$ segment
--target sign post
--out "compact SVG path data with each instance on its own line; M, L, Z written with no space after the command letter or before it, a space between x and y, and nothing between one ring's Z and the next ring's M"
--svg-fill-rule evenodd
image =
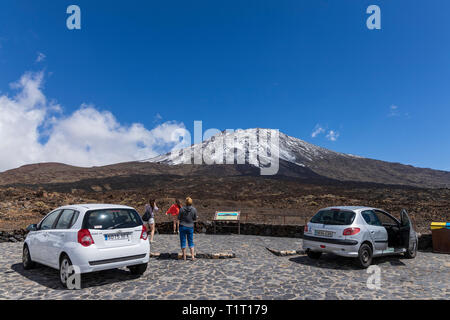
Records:
M238 230L238 234L240 234L240 211L216 211L215 214L213 222L214 228L214 233L216 233L216 223L219 221L230 222L237 222Z

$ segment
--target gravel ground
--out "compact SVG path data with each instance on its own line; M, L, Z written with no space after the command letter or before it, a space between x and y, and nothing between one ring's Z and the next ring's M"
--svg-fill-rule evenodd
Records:
M269 252L266 247L281 250L295 250L301 248L301 239L235 235L213 235L195 234L195 241L199 253L232 252L236 254L236 259L198 259L194 261L188 261L169 259L151 258L147 271L142 277L135 278L125 269L120 269L88 274L83 277L83 289L74 291L64 290L59 283L57 271L43 266L27 271L22 268L21 259L22 243L0 243L0 299L450 299L450 255L436 254L429 252L419 252L416 258L411 260L395 256L374 259L374 264L381 269L381 288L376 290L367 288L367 279L372 275L356 267L353 260L332 255L323 255L319 261L313 261L304 255L280 257ZM179 241L177 235L156 235L151 251L163 253L174 253L179 251Z

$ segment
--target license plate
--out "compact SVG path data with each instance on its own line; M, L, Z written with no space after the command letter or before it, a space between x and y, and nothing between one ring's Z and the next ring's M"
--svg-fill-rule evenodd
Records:
M330 231L322 230L315 230L315 235L319 236L332 237L334 232Z
M106 241L123 240L130 240L130 237L131 233L115 233L117 234L112 234L104 235Z

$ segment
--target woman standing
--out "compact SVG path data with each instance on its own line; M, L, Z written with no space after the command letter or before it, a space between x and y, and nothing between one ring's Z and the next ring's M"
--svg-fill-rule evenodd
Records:
M152 199L151 198L149 202L145 207L145 212L142 218L145 224L146 223L147 224L147 228L151 231L150 242L153 243L153 239L155 230L155 222L154 217L155 213L159 210L156 204L156 200Z
M197 213L196 209L192 206L193 202L191 198L187 196L186 201L186 205L180 209L178 219L180 222L179 231L181 248L184 260L186 260L186 237L187 239L189 248L190 248L191 255L193 262L195 259L194 246L193 237L194 227L194 223L197 218Z
M180 199L175 199L175 204L174 204L170 207L166 213L166 215L171 214L173 219L173 233L175 234L179 232L179 223L178 216L181 206L181 202L178 200Z

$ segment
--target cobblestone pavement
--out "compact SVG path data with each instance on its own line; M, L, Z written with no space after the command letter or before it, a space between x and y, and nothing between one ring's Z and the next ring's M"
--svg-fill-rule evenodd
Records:
M419 252L416 259L411 260L395 256L375 259L373 263L381 268L381 290L368 290L366 283L369 275L366 270L357 269L352 260L331 255L323 255L319 261L313 261L304 255L281 257L270 253L265 247L281 250L294 250L301 247L301 239L229 235L202 235L194 235L198 251L203 253L224 252L235 252L236 258L230 259L200 259L193 261L151 258L146 274L139 278L134 277L125 269L120 269L88 274L83 277L83 289L73 291L65 290L60 286L57 271L43 266L27 271L22 268L21 259L22 243L0 243L0 299L450 299L450 255L436 254L429 252ZM178 235L156 235L152 251L157 252L178 252L179 248Z

